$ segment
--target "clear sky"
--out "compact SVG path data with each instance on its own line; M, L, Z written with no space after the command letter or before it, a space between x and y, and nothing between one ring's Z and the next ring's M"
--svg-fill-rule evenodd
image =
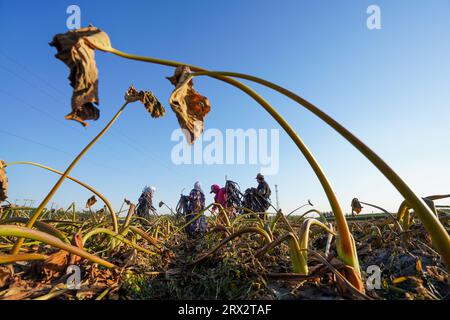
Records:
M171 160L172 142L169 137L178 124L168 102L172 87L165 77L174 73L172 68L126 60L101 52L96 53L99 76L101 118L86 129L63 118L70 110L71 88L67 79L69 70L62 62L54 58L55 48L48 46L54 34L66 31L67 7L72 3L80 6L82 26L91 23L107 32L115 48L126 52L181 61L214 70L226 70L253 74L282 85L314 103L357 135L393 167L420 196L450 192L450 40L450 4L448 0L416 1L273 1L257 0L237 1L45 1L25 2L0 0L0 158L9 161L35 161L64 170L78 152L99 132L120 106L126 89L132 83L138 88L153 91L166 107L168 113L163 119L152 120L141 105L132 104L110 131L79 163L71 174L100 190L118 209L124 197L136 201L145 185L157 186L156 201L163 200L174 208L183 187L187 193L197 179L207 191L212 183L223 184L225 175L241 184L242 189L253 185L260 165L174 165ZM381 174L347 142L313 115L278 93L250 84L282 113L308 145L327 174L346 212L353 197L395 210L403 199ZM250 98L229 85L204 77L196 80L196 89L210 99L212 109L206 120L206 128L228 129L279 128L276 122ZM280 134L280 171L266 178L271 186L279 184L281 207L287 212L310 199L321 210L329 210L328 202L316 177L294 144L285 133ZM16 166L8 168L10 199L43 199L57 179L56 175L33 167ZM92 194L67 180L52 200L65 207L74 200L81 206ZM374 3L381 8L381 30L368 30L366 8Z

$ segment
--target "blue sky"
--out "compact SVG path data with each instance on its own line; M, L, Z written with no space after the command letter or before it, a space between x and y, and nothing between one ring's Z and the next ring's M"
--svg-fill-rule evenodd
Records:
M174 207L182 189L187 192L198 179L207 190L212 183L223 184L225 175L239 183L243 189L255 184L254 177L259 170L259 165L173 165L170 156L174 143L169 136L179 126L168 102L172 87L165 78L173 72L171 68L122 59L107 53L97 52L101 118L85 129L76 123L63 120L70 109L71 88L67 79L68 69L62 62L54 58L55 48L48 46L54 34L66 31L67 7L72 3L80 6L82 26L91 23L107 32L115 48L126 52L181 61L214 70L225 70L253 74L284 86L317 105L352 131L384 159L422 196L449 192L450 76L450 5L449 1L250 1L128 1L120 3L103 1L45 1L25 3L0 0L0 120L0 158L10 161L35 161L64 170L74 156L99 132L120 106L127 87L132 83L139 89L152 90L167 108L167 116L153 121L139 104L130 105L110 131L81 161L71 174L101 191L118 209L124 197L136 201L144 185L157 186L156 201L163 200ZM314 116L283 96L256 85L250 85L280 111L308 145L327 174L346 212L353 197L395 210L403 199L381 174L349 144ZM252 100L237 89L213 79L196 79L196 88L211 101L212 110L206 119L206 128L228 129L279 128L276 122ZM280 169L278 174L266 177L269 183L279 185L281 207L287 212L310 199L321 210L329 210L329 205L317 179L296 147L286 134L280 133ZM16 166L8 168L10 199L43 199L58 177L33 167ZM52 199L60 206L68 206L73 200L82 206L91 194L68 180ZM366 9L372 3L381 7L381 30L368 30Z

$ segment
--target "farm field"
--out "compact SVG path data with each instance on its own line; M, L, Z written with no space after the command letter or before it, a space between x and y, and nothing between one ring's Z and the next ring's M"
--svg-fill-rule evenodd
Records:
M261 0L210 2L206 1L94 2L28 4L0 1L0 26L3 44L0 53L0 300L48 300L64 306L65 301L104 301L115 306L140 301L180 316L237 316L251 302L265 310L251 315L271 317L293 305L296 312L313 300L342 305L358 300L373 305L409 300L425 300L439 304L450 299L450 151L446 137L450 136L449 47L445 31L450 27L449 4L382 0L375 4L356 2L342 4L287 0L282 4ZM238 313L220 314L214 303ZM311 308L314 312L338 310L318 307Z
M198 239L189 239L183 229L184 220L171 215L163 215L147 220L133 216L126 228L124 219L118 220L122 230L119 236L105 229L112 221L103 213L94 214L68 211L46 213L36 227L77 246L101 260L101 263L93 263L87 259L78 259L73 255L45 243L27 239L20 252L25 261L12 265L1 265L1 299L244 299L445 299L449 295L448 272L430 243L430 238L419 223L412 225L407 233L400 232L391 218L379 214L375 217L349 217L349 227L354 236L364 281L371 275L364 272L371 265L382 266L381 288L369 290L362 294L352 289L351 284L337 276L345 273L345 266L338 260L334 242L324 230L311 228L308 243L308 275L295 274L291 255L293 250L288 241L281 242L266 252L261 227L256 218L248 218L232 221L230 226L225 226L212 216L208 216L209 230L205 236ZM281 238L291 230L300 235L302 227L310 218L291 217L284 222L279 222L271 232L274 241ZM75 259L81 268L81 282L78 290L70 290L65 287L67 279L66 269ZM2 227L13 222L25 222L25 217L33 211L16 208L3 208ZM2 258L6 256L13 243L12 238L3 235L1 245ZM230 236L243 230L249 231L229 241ZM448 216L443 216L447 231L449 227ZM115 266L102 266L107 262Z

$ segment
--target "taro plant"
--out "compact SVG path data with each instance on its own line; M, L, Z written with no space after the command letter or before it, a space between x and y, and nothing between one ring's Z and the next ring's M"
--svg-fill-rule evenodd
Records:
M209 100L197 92L193 86L193 78L199 76L208 76L230 84L244 92L260 104L277 122L286 132L309 163L324 190L335 217L336 227L336 244L339 257L353 272L347 279L359 290L363 290L358 259L354 241L341 206L328 178L307 146L285 119L263 98L249 87L234 78L239 78L251 81L270 88L290 98L317 116L334 129L361 152L364 156L376 166L397 189L421 220L432 238L433 242L446 264L450 269L450 238L447 232L434 213L380 157L349 131L335 120L309 102L289 90L261 78L239 73L218 71L212 72L196 66L178 62L129 54L113 48L107 34L93 26L56 35L51 43L58 51L56 57L64 62L70 69L69 80L73 88L72 103L72 110L65 119L74 120L85 126L87 120L96 120L100 117L98 90L98 73L94 58L95 50L108 52L124 58L168 66L176 68L173 76L168 78L175 88L170 97L169 101L180 125L185 131L187 141L192 144L203 131L204 119L211 109ZM117 119L129 102L141 101L154 118L164 115L164 109L151 92L137 91L131 86L126 95L125 102L114 117L98 135L85 147L64 172L34 213L28 222L26 227L31 228L42 213L45 207L74 167L87 151L101 138ZM259 227L255 229L241 229L228 236L228 241L247 232L256 232L269 242L273 241L272 236ZM113 218L113 230L105 229L101 231L114 237L120 236L117 221ZM12 254L17 254L23 242L22 236L13 247ZM290 232L291 243L293 248L300 247L297 237ZM310 224L317 224L329 232L324 225L306 219L305 226L309 231ZM304 254L296 254L292 259L298 261L305 258ZM227 223L227 228L232 227L232 223ZM6 185L3 178L2 186ZM112 217L114 212L110 208Z

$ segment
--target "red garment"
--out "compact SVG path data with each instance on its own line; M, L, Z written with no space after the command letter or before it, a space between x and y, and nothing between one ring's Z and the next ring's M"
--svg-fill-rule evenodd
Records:
M223 206L225 208L227 207L227 203L226 205L227 199L226 194L226 190L225 188L221 188L215 195L214 200L214 202L219 204ZM215 205L213 209L216 209Z

